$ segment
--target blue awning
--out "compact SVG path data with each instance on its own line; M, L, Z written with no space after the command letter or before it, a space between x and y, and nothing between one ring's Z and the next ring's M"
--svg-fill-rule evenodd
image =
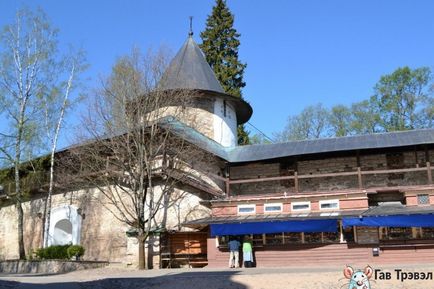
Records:
M359 217L343 218L342 221L343 227L345 228L353 226L382 227L434 227L434 214L416 214L414 215L397 215L379 216Z
M321 220L304 220L286 221L264 222L227 223L225 224L211 224L211 236L239 235L252 234L274 233L291 232L337 232L337 219L323 219Z

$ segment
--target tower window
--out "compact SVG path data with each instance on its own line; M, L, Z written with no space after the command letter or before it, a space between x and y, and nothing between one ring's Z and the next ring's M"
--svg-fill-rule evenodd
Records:
M227 115L226 100L224 100L223 103L223 114L225 118Z

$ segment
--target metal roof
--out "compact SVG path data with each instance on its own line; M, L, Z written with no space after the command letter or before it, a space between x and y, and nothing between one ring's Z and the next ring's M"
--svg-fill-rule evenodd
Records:
M253 111L250 105L241 98L226 94L213 71L207 62L203 53L190 35L182 47L170 63L158 85L158 89L163 90L185 90L200 91L207 95L219 97L229 102L234 106L237 117L238 125L247 122L250 118Z
M363 212L362 216L377 216L400 215L423 214L434 213L434 206L412 206L408 207L400 203L398 204L384 204L377 206L369 208L367 211Z
M430 144L434 144L434 129L427 129L393 132L367 135L332 138L324 139L301 141L297 141L273 144L249 145L232 147L224 147L190 127L170 117L166 122L174 128L174 132L184 138L188 141L217 156L231 163L266 160L284 157L345 151L361 150L368 149L393 148L407 146Z
M318 219L334 219L343 217L354 216L358 216L366 210L337 210L339 211L316 212L295 213L291 214L286 213L274 214L252 215L227 216L217 217L208 217L200 219L189 221L184 223L183 225L193 227L199 225L217 224L250 222L267 221L299 220Z
M329 212L311 212L291 214L274 214L254 215L236 216L208 217L186 222L182 225L189 227L193 227L204 226L210 224L217 224L240 223L250 222L267 221L299 220L320 219L333 219L345 217L374 216L403 215L428 214L434 213L434 206L419 207L421 206L408 207L403 205L382 205L369 208L370 209L354 210L328 211Z
M382 133L365 135L342 137L319 139L315 140L295 141L283 143L254 145L241 146L230 148L229 155L229 161L234 162L242 162L263 160L283 157L322 153L357 150L387 148L408 146L428 144L434 144L434 129L423 129L417 130Z

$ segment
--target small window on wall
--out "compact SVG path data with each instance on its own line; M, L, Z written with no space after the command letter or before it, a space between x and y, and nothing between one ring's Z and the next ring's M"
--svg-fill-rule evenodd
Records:
M294 232L287 232L289 233L284 233L284 240L285 244L300 243L302 243L302 233Z
M425 228L426 227L422 228L422 238L429 239L434 239L434 227L427 227Z
M324 210L339 209L339 200L335 199L336 200L325 200L319 201L320 210Z
M413 238L412 229L411 227L382 227L380 233L380 238L383 240L406 240L411 239Z
M283 244L283 234L281 233L274 233L270 234L265 234L266 242L267 245L279 245Z
M262 246L264 243L264 239L262 234L253 234L252 237L253 246Z
M322 236L321 232L314 232L310 233L304 233L304 239L305 243L321 243L322 241Z
M417 194L418 205L426 205L430 204L429 195L427 194L419 194L418 196Z
M309 202L295 202L291 203L291 210L294 211L306 211L311 209L311 203Z
M264 212L267 213L277 213L282 212L282 203L266 203L268 204L264 204Z
M249 204L247 205L238 205L238 214L255 214L256 210L256 205L254 204Z
M323 243L339 243L340 241L340 235L339 231L337 232L323 232Z

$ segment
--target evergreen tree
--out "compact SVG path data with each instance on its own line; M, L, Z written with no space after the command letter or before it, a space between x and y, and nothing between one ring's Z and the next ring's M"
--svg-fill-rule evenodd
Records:
M225 0L216 0L216 3L212 10L212 14L208 16L205 30L200 34L203 42L200 46L206 57L206 60L214 71L225 92L231 95L242 98L242 93L241 89L246 85L243 79L244 70L247 66L238 60L238 48L240 44L239 39L240 35L233 26L234 21L234 17L227 6ZM249 143L249 138L248 131L245 130L244 125L238 126L238 144L244 145Z

